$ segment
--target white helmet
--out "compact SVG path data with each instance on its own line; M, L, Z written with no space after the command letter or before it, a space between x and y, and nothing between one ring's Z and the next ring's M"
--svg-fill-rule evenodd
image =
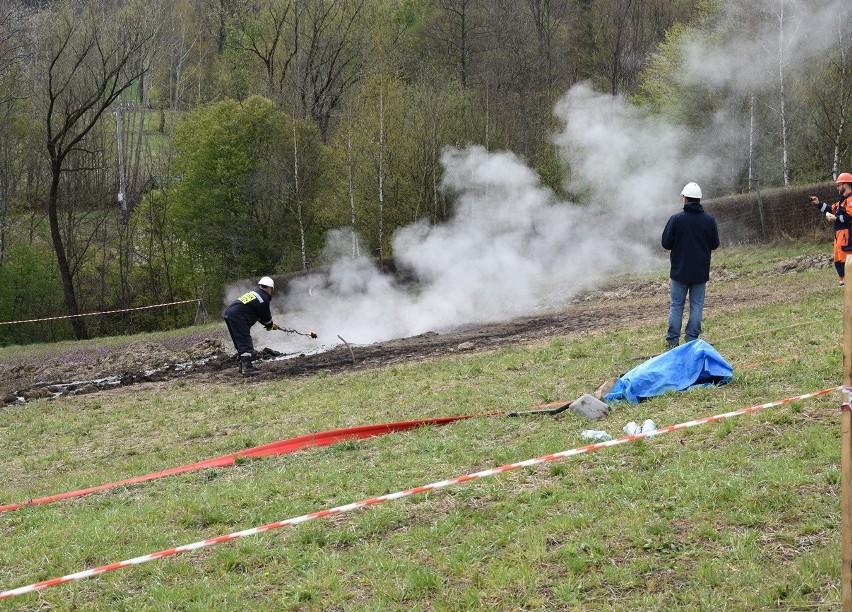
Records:
M264 276L258 281L258 285L261 286L272 288L274 289L274 284L273 280L269 277L268 276Z
M701 189L698 184L694 182L689 182L691 183L686 184L681 193L681 195L688 198L701 199L702 195Z

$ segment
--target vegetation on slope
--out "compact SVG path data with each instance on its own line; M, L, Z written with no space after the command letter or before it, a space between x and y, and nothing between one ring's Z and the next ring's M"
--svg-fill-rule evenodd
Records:
M67 608L325 609L353 607L373 609L743 609L836 606L839 601L839 395L831 394L724 421L292 527L12 599L16 609ZM841 377L842 296L830 267L783 277L795 298L750 308L713 309L713 298L760 284L754 275L711 283L704 336L735 366L735 380L728 386L668 394L637 405L616 404L607 418L593 424L568 411L557 418L483 418L253 461L0 515L0 588L9 588L373 496L583 445L580 430L592 427L618 435L624 423L652 418L660 427L838 385ZM666 314L660 311L659 323L372 370L266 382L205 385L182 381L4 408L0 413L0 442L5 450L0 502L8 503L168 468L288 437L335 428L424 417L522 409L539 402L574 398L659 350ZM726 271L753 271L794 256L827 252L826 243L723 249L713 262Z

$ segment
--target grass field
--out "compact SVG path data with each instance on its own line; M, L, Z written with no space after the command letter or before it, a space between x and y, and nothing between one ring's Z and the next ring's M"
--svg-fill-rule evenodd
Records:
M2 601L0 609L367 610L553 609L671 610L838 609L840 600L839 393L835 393L715 423L310 522ZM594 424L571 412L536 418L485 417L208 470L0 515L0 591L191 542L582 445L581 429L604 429L617 436L626 422L652 418L660 427L835 386L842 382L842 293L830 268L765 279L753 274L709 285L704 337L735 367L734 381L728 386L668 394L637 405L616 403L610 416ZM657 324L385 368L337 375L321 375L260 384L198 385L180 381L0 408L0 504L100 484L200 460L284 438L336 428L426 417L525 409L541 402L572 399L633 367L662 345L665 312ZM723 249L714 258L714 265L748 273L795 255L829 253L830 244L797 244ZM785 283L795 298L712 313L712 297L765 282Z

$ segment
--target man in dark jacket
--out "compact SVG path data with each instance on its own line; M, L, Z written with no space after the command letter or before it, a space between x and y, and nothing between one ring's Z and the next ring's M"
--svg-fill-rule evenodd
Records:
M692 181L686 185L681 193L684 199L683 211L670 217L662 234L662 248L671 251L670 288L671 301L666 342L668 349L677 346L680 338L684 306L688 293L690 309L684 337L686 343L697 339L701 332L706 283L709 279L711 254L720 244L716 222L713 216L705 212L700 202L702 194L699 186Z
M224 314L224 318L230 335L239 355L239 364L240 372L245 376L256 374L260 371L252 363L253 346L250 328L259 321L269 331L281 328L273 322L270 308L271 298L274 291L274 281L269 277L265 276L258 281L258 289L244 294L229 305Z

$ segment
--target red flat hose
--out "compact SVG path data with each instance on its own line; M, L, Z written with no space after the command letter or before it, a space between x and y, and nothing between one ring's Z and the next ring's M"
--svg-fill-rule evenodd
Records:
M504 411L474 415L453 416L386 423L331 430L296 437L265 444L218 457L101 485L0 506L0 513L17 510L23 507L40 505L83 496L121 486L136 484L187 472L217 467L226 467L235 464L239 458L257 458L291 453L305 448L326 446L348 440L369 438L429 425L437 426L475 417L505 415Z

